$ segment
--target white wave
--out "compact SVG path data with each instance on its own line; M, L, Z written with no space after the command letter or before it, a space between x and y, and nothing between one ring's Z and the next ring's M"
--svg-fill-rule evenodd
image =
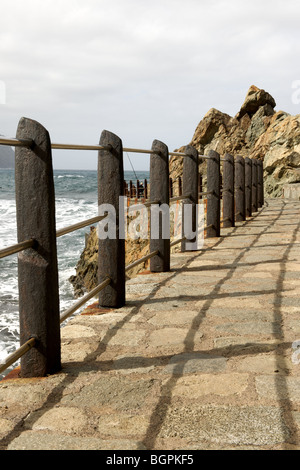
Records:
M80 175L71 174L69 175L60 175L54 176L59 179L64 178L85 178L84 176Z

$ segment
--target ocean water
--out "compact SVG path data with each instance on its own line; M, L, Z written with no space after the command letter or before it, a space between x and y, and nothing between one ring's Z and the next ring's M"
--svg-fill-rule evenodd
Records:
M54 179L56 202L56 225L59 229L98 215L97 198L97 172L85 170L54 170ZM18 301L17 254L0 259L0 362L19 347L19 324ZM89 232L89 226L57 239L57 245L59 276L60 309L61 313L75 302L72 286L68 278L75 273L75 268L85 244L85 234ZM0 217L1 221L0 230L0 250L17 243L16 226L16 210L15 199L14 170L0 169ZM149 172L136 172L137 178L142 182L146 177L149 182ZM126 181L132 180L135 185L136 178L134 173L127 171L124 175Z

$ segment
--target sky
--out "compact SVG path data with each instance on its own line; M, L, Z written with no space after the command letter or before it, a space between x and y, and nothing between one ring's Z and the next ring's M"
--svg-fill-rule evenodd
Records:
M300 113L300 72L299 68L300 36L299 30L300 0L254 0L247 2L236 0L84 0L5 0L0 7L0 133L8 137L15 137L19 120L22 116L39 121L49 132L53 143L98 144L102 130L108 130L121 137L124 147L150 149L154 139L161 140L172 151L190 142L198 124L210 108L216 108L232 116L238 112L251 84L267 90L277 102L276 110L283 110L294 115ZM53 165L55 169L97 169L97 151L53 150ZM130 158L135 171L149 170L150 156L131 153ZM131 170L129 158L124 153L124 169Z

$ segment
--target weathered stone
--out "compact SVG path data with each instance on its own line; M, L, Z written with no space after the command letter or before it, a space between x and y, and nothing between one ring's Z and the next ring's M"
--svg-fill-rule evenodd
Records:
M261 398L266 397L271 398L275 400L288 400L294 402L300 402L300 381L299 377L291 377L279 375L278 376L268 375L264 375L256 377L256 388L257 392Z
M67 436L60 434L39 433L39 437L37 440L35 431L27 431L17 438L13 440L11 444L10 443L7 450L121 450L145 450L145 446L141 442L137 442L132 440L121 439L111 440L106 440L98 438L86 437Z
M276 101L269 93L252 85L249 89L244 102L236 116L232 117L213 108L201 120L194 133L191 143L201 154L207 154L209 150L214 150L224 157L227 152L235 156L240 155L244 157L254 158L264 162L264 178L266 195L281 196L283 191L283 184L300 183L300 115L292 116L282 111L275 112ZM170 161L170 176L175 179L182 174L182 162L176 157L172 157ZM204 185L206 184L206 162L199 165L203 177Z
M31 413L25 421L25 428L35 430L46 430L56 432L65 432L70 434L78 432L87 425L88 420L83 410L71 407L60 407L58 408L53 408L47 411L44 410Z
M248 385L248 374L242 373L212 373L208 374L202 373L203 374L180 377L177 381L175 386L172 392L172 396L176 397L181 396L185 396L190 397L194 400L206 395L228 396L233 395L241 395L246 389Z
M167 374L176 374L174 375L191 374L197 372L216 372L225 371L227 359L223 357L217 357L210 354L192 353L184 353L172 357L169 363L165 368L163 372Z
M73 395L67 395L62 400L62 404L82 408L86 407L87 402L90 408L97 409L108 404L118 410L125 409L136 409L144 405L146 399L151 392L153 385L153 379L139 380L131 380L124 377L102 375L101 378L83 388L80 392Z
M253 85L249 89L247 95L243 104L239 112L236 117L240 119L246 114L251 117L258 111L260 107L268 106L265 109L266 115L270 115L274 114L273 107L275 109L276 103L273 97L268 93L264 90L260 89Z
M204 439L214 443L224 443L240 445L273 445L283 442L289 438L289 430L284 420L284 416L280 409L274 407L254 406L246 406L242 407L226 406L178 406L174 405L168 409L165 420L160 431L159 436L163 438L178 437L188 434L191 443L199 440Z

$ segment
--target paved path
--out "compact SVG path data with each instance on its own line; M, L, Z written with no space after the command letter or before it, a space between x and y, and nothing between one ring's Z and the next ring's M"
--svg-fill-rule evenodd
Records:
M62 351L63 369L61 373L42 379L26 379L7 380L0 383L0 449L146 449L150 450L243 449L300 449L298 433L300 424L300 353L295 342L300 339L299 305L300 281L300 203L281 200L268 200L264 208L252 218L232 229L222 230L223 238L206 240L205 249L197 253L177 254L172 256L173 266L171 273L140 275L127 283L128 302L127 307L102 314L98 309L86 309L91 314L74 317L62 330Z

